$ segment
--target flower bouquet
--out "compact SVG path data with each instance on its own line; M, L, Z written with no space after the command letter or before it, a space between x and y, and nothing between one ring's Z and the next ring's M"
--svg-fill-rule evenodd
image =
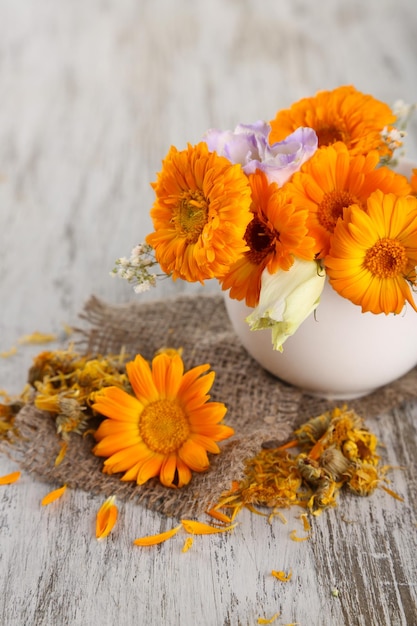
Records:
M295 102L289 109L279 111L272 121L237 126L234 131L208 130L200 143L180 151L171 146L154 184L155 200L151 212L154 228L144 243L133 250L130 258L117 259L113 273L133 282L138 293L156 283L155 264L174 280L199 281L216 278L232 300L242 301L247 307L245 318L250 331L271 328L273 349L282 352L284 343L318 307L326 284L342 298L351 302L363 313L400 315L407 306L417 311L413 290L417 284L417 169L409 180L395 170L397 164L396 151L402 146L405 126L412 109L399 102L392 108L348 85Z

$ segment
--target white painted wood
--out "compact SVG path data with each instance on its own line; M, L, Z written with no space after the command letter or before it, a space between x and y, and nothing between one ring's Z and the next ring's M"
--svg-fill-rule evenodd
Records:
M110 302L123 302L135 297L127 285L108 278L115 258L125 254L149 231L150 184L171 143L182 147L198 140L208 127L233 128L237 123L272 118L277 109L317 90L349 83L390 103L398 98L417 103L416 58L417 9L414 0L321 1L293 0L174 0L73 0L0 0L0 351L9 350L26 332L59 332L64 324L72 324L91 292ZM68 492L61 501L42 509L39 500L51 488L26 475L17 484L0 488L0 625L9 626L182 625L251 625L280 611L277 626L295 621L304 626L414 626L417 622L416 491L415 469L417 404L404 407L369 424L386 445L386 462L407 468L393 471L394 488L406 499L402 504L380 490L370 499L349 498L314 522L312 541L293 543L288 531L302 528L296 512L288 512L289 525L244 513L234 535L199 538L187 554L181 554L183 535L157 548L141 549L132 545L133 538L171 527L171 521L130 504L120 506L120 521L110 538L98 544L94 538L94 518L101 499L82 492ZM0 387L18 393L37 347L20 347L17 356L0 360ZM417 124L412 122L407 143L408 155L417 159ZM272 569L294 570L291 582L283 584L269 576ZM158 295L200 288L166 282L158 290ZM0 475L16 468L2 455ZM339 588L339 598L331 596L332 587Z

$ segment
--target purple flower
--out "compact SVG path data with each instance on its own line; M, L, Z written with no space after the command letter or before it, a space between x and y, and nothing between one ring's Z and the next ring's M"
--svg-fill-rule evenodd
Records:
M206 132L203 138L210 150L228 158L232 163L240 163L247 176L259 169L263 171L270 182L275 182L281 187L315 152L318 144L317 135L313 129L301 126L284 140L270 145L268 139L271 128L269 124L263 121L258 121L253 124L246 125L242 124L238 125L234 131L220 131L212 128Z

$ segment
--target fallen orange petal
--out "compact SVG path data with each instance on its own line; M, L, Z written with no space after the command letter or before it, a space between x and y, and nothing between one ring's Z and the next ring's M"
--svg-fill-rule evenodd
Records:
M187 552L192 546L193 544L193 538L191 537L187 537L185 540L182 550L183 553Z
M20 471L17 471L0 477L0 485L4 485L11 484L20 479L21 473Z
M404 498L392 490L388 488L383 485L381 485L381 488L394 498L402 502L404 502Z
M304 513L300 515L300 519L303 521L303 525L304 531L308 532L309 531L311 530L311 526L307 518L307 514L305 513Z
M232 521L230 517L214 508L209 510L206 513L215 519L222 522L229 523Z
M238 524L236 523L226 527L215 527L201 522L189 520L180 520L184 528L188 533L197 535L210 534L215 534L229 531L233 529Z
M43 506L47 505L55 501L61 497L65 492L67 487L68 486L64 485L63 486L50 492L42 499L41 504Z
M61 447L60 451L57 456L55 460L54 465L57 466L61 463L64 458L67 451L68 445L68 443L64 441L64 442L61 443Z
M23 336L18 340L19 344L39 344L53 342L57 340L57 336L53 334L48 334L36 331L31 334Z
M311 534L304 537L299 537L297 536L297 532L295 529L291 531L290 535L290 539L296 542L301 542L310 539Z
M133 544L140 546L150 546L159 544L171 538L181 529L181 525L178 526L171 529L171 530L160 533L159 534L151 535L134 540Z
M278 612L268 619L266 618L258 618L257 623L262 625L271 624L279 617L280 613Z
M100 508L97 513L96 522L96 538L101 539L109 535L115 524L117 520L118 510L116 505L114 504L115 500L115 496L110 496L112 497L107 498Z
M283 570L275 571L277 570L272 570L271 574L276 578L282 582L289 582L292 577L292 571L291 569L287 575Z

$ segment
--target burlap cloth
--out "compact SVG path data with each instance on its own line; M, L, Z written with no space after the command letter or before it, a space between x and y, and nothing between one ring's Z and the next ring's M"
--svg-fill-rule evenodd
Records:
M118 476L108 476L101 472L103 460L92 455L93 438L73 434L64 461L57 468L53 464L61 446L51 415L37 410L31 405L24 406L15 421L21 435L7 451L26 470L37 475L43 480L58 485L65 483L69 486L105 496L114 495L120 499L133 501L170 516L198 516L230 486L232 480L241 478L245 459L255 454L265 442L286 440L294 426L337 404L310 396L297 389L278 380L261 368L246 352L239 342L228 319L222 296L217 295L183 296L145 303L133 302L127 305L110 306L92 296L80 316L84 324L75 332L81 349L90 354L118 353L123 346L132 357L138 352L149 360L160 347L182 348L186 369L202 363L209 363L216 373L211 398L226 403L228 411L224 421L235 429L235 437L221 444L222 454L210 456L211 466L205 474L194 474L190 484L182 489L164 488L155 478L142 486L121 482ZM417 368L399 380L366 397L349 402L349 406L367 419L417 397Z

